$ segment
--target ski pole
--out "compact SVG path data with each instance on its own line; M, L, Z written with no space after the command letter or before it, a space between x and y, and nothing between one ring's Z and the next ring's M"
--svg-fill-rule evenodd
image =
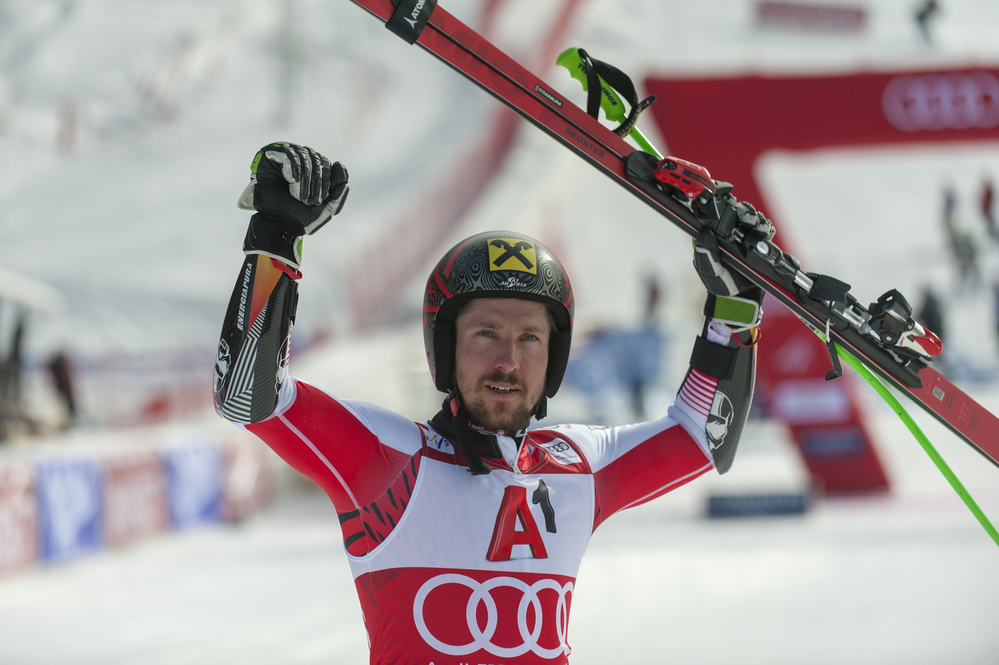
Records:
M627 118L622 101L619 96L603 77L597 74L596 78L601 88L600 107L609 121L623 123ZM572 47L562 52L556 60L556 64L567 69L571 76L580 82L585 92L589 92L587 66L580 55L578 48ZM632 136L639 147L661 160L663 156L646 138L635 125L629 132L625 133L622 137Z
M923 432L893 394L858 360L835 343L837 354L864 379L886 402L905 424L940 471L992 539L999 545L999 533L995 528L964 486L940 455ZM819 336L824 337L820 331L816 331Z

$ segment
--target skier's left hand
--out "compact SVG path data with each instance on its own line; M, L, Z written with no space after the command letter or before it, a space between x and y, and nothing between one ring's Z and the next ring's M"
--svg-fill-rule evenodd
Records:
M694 265L699 277L709 293L716 296L732 297L737 296L756 299L757 295L762 299L762 291L746 278L737 272L731 271L722 264L720 256L720 251L716 235L710 230L704 227L693 241L694 249Z
M761 321L764 292L742 275L725 267L721 262L719 245L716 237L712 231L704 227L694 241L694 266L709 294L705 309L705 315L714 323L721 324L722 329L728 333L745 333L747 340L755 340L755 335L751 329L755 328ZM725 337L720 337L716 340L721 342Z

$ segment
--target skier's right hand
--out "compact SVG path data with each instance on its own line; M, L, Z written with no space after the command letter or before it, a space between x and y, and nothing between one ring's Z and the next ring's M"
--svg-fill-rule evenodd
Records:
M332 162L312 148L284 142L270 144L258 150L251 164L251 181L240 197L238 206L243 209L258 211L275 220L289 224L302 235L311 235L341 210L349 191L347 170L338 162Z
M251 164L251 181L238 200L238 208L258 211L251 219L244 244L244 254L264 254L280 260L296 269L301 265L301 237L313 234L341 210L349 191L347 169L338 162L332 162L312 148L283 142L270 144L258 150Z

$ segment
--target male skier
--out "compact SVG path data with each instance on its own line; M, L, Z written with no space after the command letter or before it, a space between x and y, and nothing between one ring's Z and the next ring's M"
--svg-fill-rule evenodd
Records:
M762 292L723 268L709 233L695 242L695 267L709 291L703 332L695 341L689 371L668 416L650 422L611 428L565 425L528 430L531 420L544 418L547 400L558 391L568 358L574 307L572 286L560 262L543 244L519 233L500 231L472 236L448 251L434 268L424 294L424 338L435 387L447 394L440 413L419 424L375 405L335 397L287 375L289 335L295 314L302 242L341 210L348 191L346 170L308 147L276 142L259 150L251 165L251 182L240 198L239 207L254 210L244 242L245 259L225 317L215 371L215 406L222 416L256 434L292 466L318 483L334 502L361 606L373 663L568 663L568 617L579 564L593 530L617 511L649 501L715 468L728 471L750 406ZM773 234L769 222L746 205L738 211L748 233Z

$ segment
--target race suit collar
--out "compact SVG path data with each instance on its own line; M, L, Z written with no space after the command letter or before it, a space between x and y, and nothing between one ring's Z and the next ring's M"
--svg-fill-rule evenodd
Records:
M439 412L429 421L434 430L460 447L469 465L469 471L474 475L482 475L490 473L491 469L482 459L484 457L497 460L505 459L497 440L497 436L509 436L515 440L518 450L525 435L525 431L509 432L484 429L470 423L457 395L449 394L445 399Z

